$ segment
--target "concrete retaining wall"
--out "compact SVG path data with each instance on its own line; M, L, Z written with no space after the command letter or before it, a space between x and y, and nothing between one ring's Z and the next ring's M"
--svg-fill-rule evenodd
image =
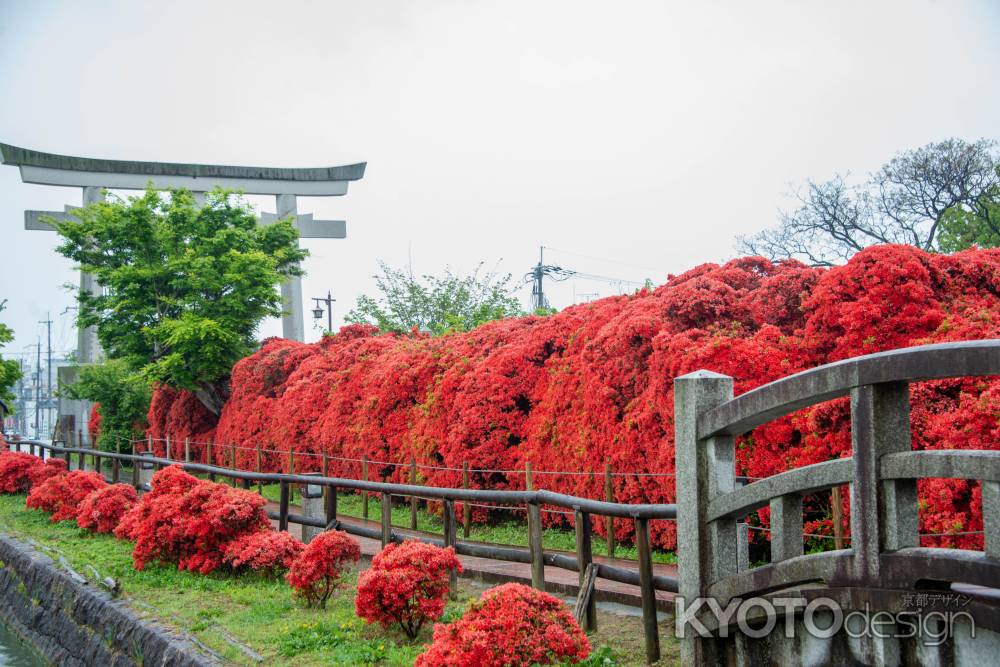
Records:
M0 535L0 617L6 625L32 645L45 658L55 664L68 667L105 666L111 667L167 665L181 667L207 666L217 664L202 654L188 641L165 628L141 619L121 601L112 600L107 593L77 582L56 567L51 560L22 542Z

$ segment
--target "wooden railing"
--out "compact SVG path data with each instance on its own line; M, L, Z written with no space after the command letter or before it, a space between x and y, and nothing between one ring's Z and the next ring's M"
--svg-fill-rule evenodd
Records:
M1000 587L1000 451L911 451L909 384L916 381L960 377L1000 375L1000 339L905 348L841 361L784 378L733 398L733 378L701 370L675 379L677 503L683 509L678 518L679 594L684 599L712 596L724 607L728 601L815 582L831 587L895 589L901 594L926 581ZM734 474L734 439L755 427L811 405L850 395L853 457L817 463L738 487ZM982 487L985 552L919 548L917 478L954 478L980 480ZM850 484L851 548L803 556L803 496ZM742 545L745 527L737 522L763 506L770 509L771 563L750 569ZM685 665L717 662L711 642L691 637L683 643ZM972 605L987 626L1000 626L1000 615L994 605Z
M660 653L657 620L656 590L678 592L678 581L673 577L654 575L648 525L651 520L676 520L677 510L674 504L629 504L600 501L541 490L518 491L447 488L368 481L309 474L262 473L152 456L147 454L129 454L66 446L61 442L28 441L11 443L16 446L27 446L32 453L64 457L68 464L75 455L78 469L85 469L87 457L93 458L93 468L104 471L103 461L111 461L110 482L122 482L122 463L131 464L131 477L127 481L140 490L150 490L139 475L142 469L179 465L188 472L207 474L210 479L227 478L249 489L252 484L278 484L280 488L279 510L270 514L281 530L287 530L290 522L325 530L336 528L355 535L380 540L383 546L406 539L414 539L441 546L452 546L458 554L531 565L532 586L545 590L544 566L548 565L579 573L580 599L585 608L577 612L585 630L596 630L596 596L592 594L596 577L637 586L640 590L647 657L651 662L658 660ZM457 540L456 503L486 503L527 510L529 549ZM592 516L608 517L634 521L638 561L637 570L594 562L591 538ZM442 538L400 533L392 525L391 507L393 496L442 502L443 512ZM543 505L573 512L576 535L576 556L547 552L542 547L541 509ZM381 519L379 527L338 521L338 493L346 491L381 494ZM323 487L325 518L318 518L290 513L290 494L293 485Z

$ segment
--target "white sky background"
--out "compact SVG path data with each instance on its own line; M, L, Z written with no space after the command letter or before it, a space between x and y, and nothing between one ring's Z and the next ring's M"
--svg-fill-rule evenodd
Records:
M546 260L578 271L660 283L667 274L734 256L734 237L774 224L791 185L849 170L863 175L899 151L951 136L1000 138L1000 1L804 2L528 2L111 2L95 3L0 0L0 141L48 152L104 158L276 166L323 166L368 161L366 176L343 197L299 199L299 211L348 222L348 239L304 241L311 252L302 293L308 297L334 292L338 320L372 284L377 259L404 266L410 253L416 273L470 270L481 260L519 278L536 262L540 244L634 266L547 251ZM23 231L23 209L57 209L80 202L80 190L21 184L16 168L0 167L0 298L10 299L2 318L18 335L5 354L23 352L44 330L38 323L51 310L55 348L75 349L72 315L59 315L74 299L60 285L78 280L71 263L54 253L55 234ZM559 308L585 293L613 294L614 286L573 280L551 287L550 299ZM268 321L261 335L280 334L280 321ZM308 339L320 334L307 317Z

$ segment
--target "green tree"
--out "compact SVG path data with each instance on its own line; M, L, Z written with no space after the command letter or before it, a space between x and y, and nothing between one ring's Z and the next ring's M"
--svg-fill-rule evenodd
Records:
M0 400L4 401L13 410L12 403L15 397L11 390L21 376L21 372L19 364L13 360L5 360L0 354ZM13 331L6 325L0 322L0 350L5 345L14 339ZM6 299L0 301L0 311L5 310Z
M980 197L975 206L967 207L956 206L948 210L943 218L938 242L941 250L945 252L953 252L973 246L982 248L993 247L1000 247L1000 185L994 185ZM998 184L1000 182L1000 165L996 170Z
M79 378L73 385L61 388L61 392L75 400L88 400L99 404L101 424L97 445L101 450L113 451L120 445L123 451L129 451L131 441L142 437L146 429L146 421L151 399L151 385L143 374L135 371L121 358L81 367Z
M144 195L95 203L75 212L75 220L53 223L63 240L57 250L94 276L102 289L100 294L79 293L78 326L95 326L108 359L119 359L149 380L193 391L210 410L218 414L225 399L227 378L234 363L254 349L257 327L265 317L281 315L280 282L288 276L301 274L300 263L307 253L297 247L298 232L289 220L259 227L251 208L240 199L220 189L208 194L205 206L197 206L190 192L174 189L169 195L148 189Z
M424 275L418 278L408 271L393 268L379 261L380 273L374 276L379 293L377 299L363 294L346 318L349 322L374 324L384 331L408 332L415 328L439 335L452 331L467 331L487 321L525 314L513 293L511 274L499 276L494 272L482 273L482 262L467 276L458 275L447 269L443 277Z

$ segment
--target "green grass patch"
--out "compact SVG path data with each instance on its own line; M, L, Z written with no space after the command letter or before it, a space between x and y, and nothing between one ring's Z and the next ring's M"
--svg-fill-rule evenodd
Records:
M91 578L90 566L102 577L111 576L119 581L123 596L136 611L185 631L233 664L258 665L248 651L258 654L266 665L411 665L432 635L430 626L412 643L401 633L369 625L353 613L357 573L349 573L324 610L305 608L285 582L254 574L236 575L221 570L207 575L179 571L171 565L150 565L138 572L132 566L133 543L82 531L72 522L51 523L45 513L24 508L24 496L0 496L0 532L40 544L43 552L62 554L76 571ZM625 632L623 623L622 634L594 640L596 644L611 644L597 648L585 665L641 665L642 636L639 627ZM478 598L482 589L462 581L457 601L448 603L443 621L458 619L472 599ZM604 627L609 629L618 624L607 621ZM349 497L344 498L346 508L350 506ZM430 515L424 521L439 521Z

